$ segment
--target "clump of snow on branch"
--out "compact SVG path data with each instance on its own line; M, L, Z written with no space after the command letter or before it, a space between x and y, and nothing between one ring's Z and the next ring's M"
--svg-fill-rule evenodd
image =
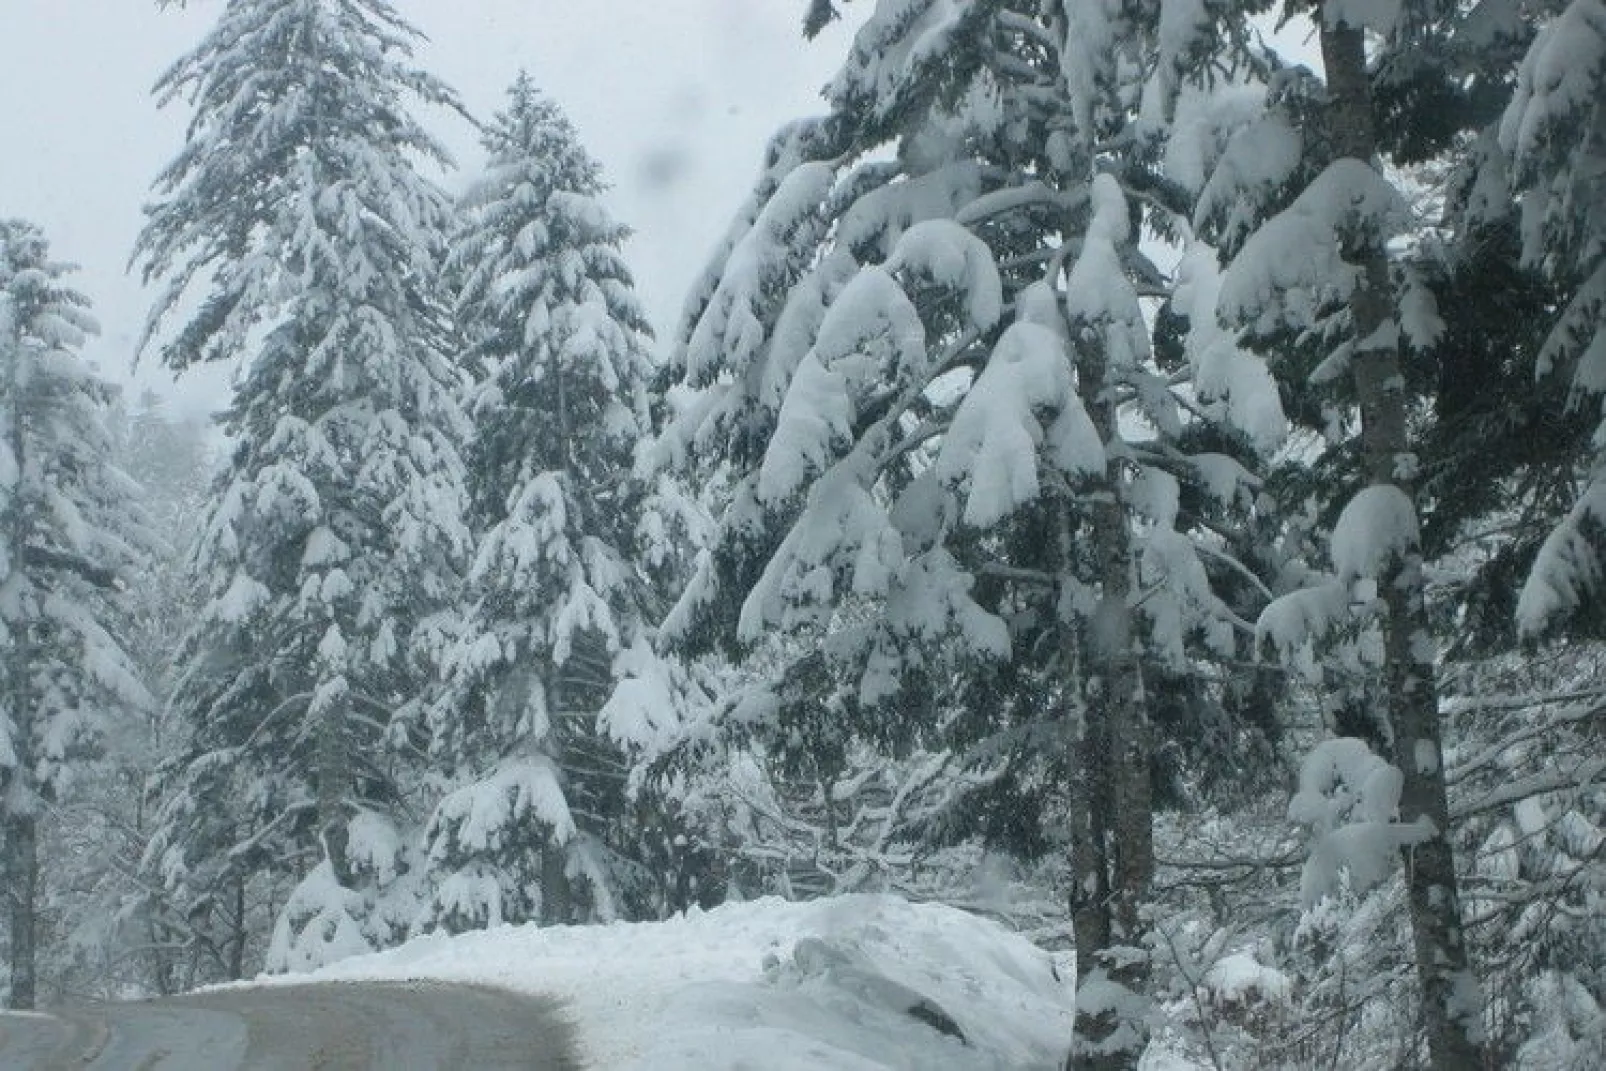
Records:
M1095 177L1091 189L1093 214L1080 254L1067 277L1064 300L1067 321L1083 329L1097 329L1110 368L1117 370L1136 369L1150 354L1149 332L1136 293L1123 266L1118 246L1127 240L1130 224L1126 199L1115 177L1102 173Z
M1555 19L1541 28L1520 67L1516 89L1501 120L1498 135L1501 146L1522 165L1531 165L1566 149L1565 131L1587 129L1580 118L1599 105L1600 72L1606 60L1606 6L1598 0L1580 0L1569 4Z
M277 918L266 958L268 969L301 973L374 951L378 945L369 936L360 920L364 914L363 896L340 885L329 862L325 860L312 870L296 887Z
M1395 484L1374 484L1360 490L1344 508L1334 526L1329 547L1333 563L1340 577L1346 580L1380 578L1393 562L1400 561L1417 551L1420 537L1415 508L1409 496Z
M923 221L955 218L965 224L964 214L982 198L982 171L977 163L960 160L859 193L854 179L877 177L884 164L865 164L840 183L832 199L853 197L842 212L834 234L837 246L865 259L884 260L890 257L903 234Z
M1260 962L1250 950L1241 950L1221 957L1212 964L1204 979L1204 987L1216 1005L1241 1006L1251 1003L1281 1004L1288 1002L1293 993L1293 980L1284 972Z
M1064 36L1060 52L1060 66L1070 97L1069 106L1077 134L1084 139L1091 139L1096 128L1094 114L1102 83L1113 81L1112 70L1117 61L1117 45L1121 17L1121 0L1067 0L1062 5Z
M885 510L868 488L862 458L854 455L825 473L811 486L803 514L792 527L742 604L737 634L746 642L759 638L768 627L816 623L826 618L844 578L846 590L862 595L884 594L903 553L898 534L888 522Z
M1405 777L1398 768L1373 753L1365 741L1353 738L1338 738L1320 742L1302 763L1298 791L1289 804L1288 818L1309 830L1311 841L1301 880L1301 899L1307 908L1337 891L1345 874L1352 892L1362 893L1384 880L1391 873L1401 847L1419 842L1431 832L1423 823L1402 824L1397 821L1399 800Z
M1063 340L1049 328L1030 323L1015 323L1002 335L987 365L959 406L938 458L937 471L945 480L968 482L964 521L985 528L1039 494L1038 449L1047 443L1055 466L1064 473L1092 476L1103 474L1106 462L1101 441L1071 383L1070 367ZM1040 410L1054 414L1050 421L1039 417Z
M1379 238L1392 234L1403 221L1406 207L1397 188L1370 166L1351 157L1332 162L1287 208L1263 224L1246 242L1227 270L1217 301L1225 321L1246 325L1263 334L1284 326L1297 330L1315 325L1319 308L1348 300L1360 270L1343 257L1348 243L1363 237Z
M561 845L577 832L552 759L540 754L505 761L493 773L466 787L446 794L438 804L425 835L434 853L443 855L453 852L483 852L498 849L511 828L525 821L536 822L551 830L550 839Z
M882 268L871 266L856 274L824 314L814 346L798 365L788 386L759 475L756 494L763 503L778 503L793 494L808 478L825 470L849 445L858 394L893 370L918 368L925 360L925 335L917 312L895 280Z
M1239 347L1236 333L1223 329L1218 320L1218 304L1222 281L1216 250L1206 242L1190 242L1179 265L1173 303L1177 311L1189 317L1188 355L1193 367L1195 388L1202 403L1220 411L1228 424L1243 431L1261 453L1271 453L1287 436L1288 423L1277 387L1265 361Z
M1195 230L1203 231L1209 225L1227 248L1236 247L1259 226L1280 190L1294 179L1305 151L1303 136L1281 115L1274 113L1256 115L1233 127L1200 190L1191 219ZM1177 163L1186 182L1194 163L1186 155ZM1265 95L1260 91L1244 91L1254 93L1257 113ZM1230 124L1237 116L1229 113L1220 122ZM1243 102L1235 106L1249 111Z
M967 5L950 0L885 0L877 5L856 36L847 62L825 90L825 96L836 111L852 111L861 101L874 117L887 116L901 100L905 89L919 86L921 69L947 55L967 13Z
M817 228L823 226L820 210L835 180L835 170L826 163L804 162L784 178L751 227L730 252L725 271L688 342L685 358L688 379L697 384L711 381L721 369L744 369L759 353L768 331L763 311L769 303L768 292L789 285L800 266L801 249L811 247Z
M1206 89L1186 85L1178 95L1174 115L1164 149L1163 169L1166 176L1192 193L1199 193L1217 169L1235 133L1257 119L1264 111L1265 92L1262 88L1249 85L1223 84ZM1290 165L1297 162L1297 151Z
M1205 0L1173 0L1161 6L1155 42L1158 51L1154 72L1143 87L1140 111L1144 123L1162 129L1168 117L1173 114L1189 62L1189 56L1201 38L1213 32Z
M1296 589L1278 596L1263 609L1256 623L1256 650L1270 643L1281 660L1297 669L1309 680L1320 679L1320 669L1313 650L1349 612L1348 585L1333 580Z
M903 234L884 268L889 272L906 271L918 279L965 295L964 305L970 326L980 330L988 329L999 320L1003 305L1002 285L991 253L986 244L964 227L949 220L933 219L916 224Z

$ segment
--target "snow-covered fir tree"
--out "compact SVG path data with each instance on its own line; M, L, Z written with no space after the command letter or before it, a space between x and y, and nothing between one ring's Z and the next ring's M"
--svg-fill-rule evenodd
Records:
M414 103L457 107L451 90L411 64L417 32L384 0L229 0L208 36L157 83L162 102L187 101L194 109L184 149L163 172L135 255L147 279L166 282L151 320L163 362L176 371L201 361L238 360L242 366L224 424L234 448L203 522L193 568L207 600L181 653L182 669L172 701L187 738L170 767L170 791L147 855L147 870L168 892L173 927L221 947L220 972L232 976L257 966L263 953L248 915L266 902L281 903L270 962L280 969L390 942L404 933L413 913L407 847L429 728L419 702L445 639L441 615L456 595L469 549L460 443L465 430L447 312L438 288L450 201L419 169L446 163L444 150L409 114Z
M634 450L646 433L650 331L620 250L628 232L601 206L602 174L563 112L522 74L484 135L488 169L461 199L448 268L458 287L456 311L478 379L466 403L474 426L468 457L478 551L468 577L465 612L444 665L444 690L427 714L433 750L444 760L449 787L428 823L425 852L431 890L422 925L453 930L528 919L566 923L635 913L652 878L622 852L632 816L626 800L627 759L597 716L613 687L615 658L642 639L643 580L637 574L635 529L642 495L632 475Z
M681 754L721 767L746 753L812 781L829 843L837 785L858 780L849 759L863 742L891 751L957 749L955 789L927 820L925 836L1007 834L1068 807L1082 983L1075 1067L1133 1067L1148 1037L1151 734L1144 678L1239 652L1253 629L1214 590L1212 572L1232 556L1183 504L1202 495L1242 510L1257 483L1238 457L1186 453L1178 444L1190 421L1219 423L1246 460L1279 437L1283 417L1266 368L1213 328L1215 285L1202 257L1184 299L1199 328L1180 376L1156 364L1142 302L1172 289L1139 247L1135 219L1171 235L1190 212L1187 194L1161 173L1155 151L1181 87L1214 60L1229 69L1252 62L1237 9L1181 20L1099 4L941 4L890 0L875 7L827 94L831 115L791 126L774 139L759 186L689 307L673 370L701 395L664 436L704 479L729 486L716 539L664 631L689 650L723 644L754 651L761 679L716 703L686 731ZM1197 375L1197 393L1172 389Z
M50 929L41 943L50 954L40 960L40 990L57 1001L65 997L111 999L137 992L173 993L190 973L163 931L159 898L152 900L137 876L156 807L148 794L152 774L166 758L173 740L165 725L174 653L198 607L185 572L186 551L195 536L194 519L204 511L211 469L208 425L199 418L173 412L154 392L145 392L130 408L121 398L107 417L118 464L140 485L140 502L157 542L130 579L122 605L127 619L125 648L155 701L136 717L119 718L107 728L101 757L50 810L43 837L55 864L44 873Z
M1433 3L1332 4L1313 11L1326 79L1317 123L1302 127L1289 122L1290 107L1273 107L1243 127L1216 170L1212 215L1199 220L1205 232L1235 246L1218 295L1222 323L1238 332L1314 339L1324 357L1311 378L1348 388L1336 410L1354 406L1365 484L1344 502L1328 541L1333 575L1280 598L1261 616L1261 629L1285 652L1357 612L1380 641L1364 659L1380 688L1369 719L1400 780L1392 796L1399 820L1377 826L1374 836L1345 838L1357 851L1351 871L1366 870L1362 853L1397 853L1408 862L1406 888L1422 1011L1433 1067L1446 1069L1474 1064L1482 1030L1481 1005L1463 931L1452 847L1437 689L1437 648L1427 613L1417 487L1420 462L1408 420L1413 403L1404 371L1408 350L1431 350L1443 329L1431 294L1409 259L1389 255L1388 242L1410 227L1402 191L1376 166L1379 152L1393 148L1380 135L1373 69L1380 84L1435 34ZM1367 37L1378 43L1382 59L1367 59Z
M96 330L86 298L63 282L70 267L50 259L46 237L30 222L0 219L0 568L0 630L4 687L0 694L0 822L10 975L7 1006L32 1009L36 999L41 877L40 837L45 809L71 789L74 777L84 775L116 719L138 717L151 701L125 649L125 619L117 608L132 572L151 545L132 482L115 464L105 418L116 389L98 377L77 353L86 335Z
M1271 929L1294 983L1300 1026L1263 1027L1261 1059L1271 1066L1316 1059L1382 1068L1427 1058L1425 1023L1437 1033L1438 1066L1521 1061L1520 1052L1588 1051L1592 973L1574 952L1597 947L1572 924L1596 879L1575 852L1592 844L1598 807L1577 783L1575 719L1591 717L1592 699L1554 683L1552 664L1586 663L1586 650L1557 650L1518 673L1514 642L1520 577L1588 472L1589 411L1562 412L1568 384L1534 380L1534 362L1575 278L1572 264L1544 279L1519 267L1520 216L1500 138L1502 109L1524 81L1563 100L1580 89L1554 65L1519 75L1518 64L1535 27L1565 8L1500 3L1331 5L1317 35L1349 20L1366 23L1364 52L1348 41L1347 104L1368 91L1376 153L1393 166L1372 201L1325 173L1340 150L1327 110L1339 94L1305 71L1279 72L1264 102L1213 132L1221 157L1206 168L1196 227L1228 256L1223 328L1274 361L1292 412L1311 428L1275 483L1290 509L1309 509L1305 555L1291 557L1277 588L1290 594L1261 619L1265 636L1293 657L1295 692L1310 694L1330 730L1367 738L1366 764L1339 761L1330 745L1318 747L1302 773L1330 804L1346 795L1375 809L1337 824L1302 791L1291 811L1308 840L1307 903L1295 926ZM1468 927L1457 943L1440 879L1451 870L1445 851L1395 851L1419 835L1401 816L1422 809L1422 749L1398 747L1386 662L1420 680L1442 675L1468 691L1442 701L1445 801L1436 824L1456 847ZM1399 446L1406 428L1410 455L1388 475L1411 492L1419 534L1405 553L1421 562L1416 608L1414 668L1385 644L1385 619L1401 620L1363 566L1372 538L1390 530L1382 516L1346 510L1377 473L1381 444ZM1230 835L1265 845L1235 858L1176 838L1212 827L1210 815L1165 825L1172 860L1198 855L1199 869L1169 868L1166 882L1201 890L1225 864L1274 870L1284 835L1241 812ZM1391 306L1399 337L1368 340L1394 353L1389 375L1370 369L1371 396L1357 377L1353 297L1384 234L1387 280L1366 302ZM1416 964L1450 966L1456 957L1412 943L1448 941L1490 985L1481 1025L1468 972L1426 987L1429 1014L1416 1018ZM1558 607L1576 632L1596 628L1587 602ZM1378 796L1364 784L1367 769L1402 791ZM1235 895L1236 906L1210 903L1217 925L1248 907ZM1296 733L1313 723L1297 701L1286 708ZM1548 774L1537 773L1532 747L1557 757ZM1456 1033L1490 1034L1476 1056ZM1565 230L1588 218L1569 209L1553 217ZM1552 876L1565 868L1571 893L1558 896ZM1314 632L1325 634L1320 658L1303 642ZM1216 1046L1234 1025L1215 1015ZM1528 830L1534 851L1510 851ZM1327 563L1351 571L1335 582Z
M405 109L452 96L412 66L413 34L382 1L219 0L220 28L162 82L166 98L196 105L190 145L164 178L137 259L167 290L149 336L171 366L238 359L240 389L221 429L175 425L141 399L131 418L79 357L89 307L28 223L0 222L0 955L0 1004L168 993L272 965L299 968L428 929L432 948L472 926L633 919L755 894L840 898L800 915L760 905L728 919L859 917L844 893L886 890L987 915L1078 961L1076 984L1029 956L1073 1067L1506 1067L1532 1071L1606 1066L1606 409L1606 7L1601 0L859 0L845 11L863 26L818 118L782 130L750 200L692 298L668 363L656 366L597 169L556 107L522 77L488 127L489 169L455 205L427 181L441 155ZM767 961L765 998L862 996L870 962L807 940ZM960 1023L976 1056L992 1047L963 1009L920 1002L895 1040ZM943 922L954 977L1008 944ZM812 35L852 0L793 0ZM876 924L907 948L900 918L938 916L877 901ZM530 947L632 944L578 926Z

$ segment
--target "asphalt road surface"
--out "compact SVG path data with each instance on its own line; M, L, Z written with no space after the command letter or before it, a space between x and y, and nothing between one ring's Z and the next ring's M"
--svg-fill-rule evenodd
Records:
M267 1071L447 1071L580 1071L573 1031L554 1001L523 997L491 988L426 983L339 983L229 990L147 1002L92 1005L53 1010L49 1015L0 1015L0 1067L8 1071Z

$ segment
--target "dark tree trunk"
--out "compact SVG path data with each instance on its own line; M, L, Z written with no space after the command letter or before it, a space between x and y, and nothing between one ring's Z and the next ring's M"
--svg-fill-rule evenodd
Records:
M228 972L229 980L242 980L245 976L245 955L248 942L248 933L246 915L246 879L244 874L236 870L233 879L233 922L229 945Z
M1070 844L1072 875L1070 905L1077 957L1078 991L1092 974L1098 954L1113 944L1113 920L1110 913L1112 872L1107 853L1110 846L1111 810L1115 795L1111 777L1109 720L1107 707L1093 700L1088 682L1083 680L1086 646L1073 631L1067 630L1066 665L1078 667L1077 679L1065 683L1066 719L1077 727L1072 767L1076 772L1071 785ZM1111 1026L1096 1015L1077 1014L1072 1056L1066 1071L1088 1066L1082 1059L1087 1044L1110 1032ZM1061 551L1067 576L1072 548L1071 506L1062 507Z
M1392 563L1378 585L1385 604L1385 684L1395 762L1404 775L1399 817L1404 824L1426 819L1434 831L1425 841L1406 849L1404 863L1418 977L1432 1065L1435 1071L1459 1071L1480 1066L1481 1002L1464 941L1445 787L1433 645L1426 611L1421 551L1414 546L1404 558ZM1396 485L1415 503L1404 385L1397 344L1380 331L1395 315L1386 254L1380 240L1359 251L1360 280L1349 302L1357 348L1352 364L1354 383L1361 410L1363 448L1371 483ZM1322 21L1321 44L1329 90L1332 130L1337 155L1372 163L1376 152L1374 118L1361 29Z
M541 860L541 902L540 919L545 925L564 925L572 921L573 897L569 879L566 873L566 853L562 846L549 842L543 850Z
M177 967L171 947L174 936L169 928L160 924L152 917L147 916L145 923L145 931L150 950L147 954L152 988L158 996L171 996L178 990Z
M576 891L567 873L568 846L557 843L550 830L542 830L545 840L541 852L540 894L541 900L539 917L544 925L563 925L574 921ZM564 767L566 750L558 726L554 725L539 746L559 771ZM570 698L562 687L546 687L545 696L548 711L564 710ZM572 799L570 785L564 784L564 797ZM535 680L533 687L545 687Z
M8 815L5 825L6 872L10 930L10 982L9 1007L15 1010L32 1010L36 1005L37 983L36 948L37 920L36 916L38 879L37 820L32 813Z
M1136 1067L1147 1041L1145 1023L1098 999L1101 993L1120 993L1097 983L1103 979L1143 1002L1150 975L1141 910L1149 895L1153 869L1150 730L1134 643L1132 599L1133 535L1119 495L1122 461L1110 459L1103 501L1094 505L1092 534L1101 595L1094 619L1085 626L1080 651L1085 668L1082 731L1077 752L1079 774L1072 828L1073 912L1078 968L1078 1008L1069 1071L1128 1071ZM1118 417L1102 338L1091 332L1074 342L1079 382L1086 393L1089 414L1104 443L1116 441ZM1068 529L1062 536L1065 555L1070 553Z

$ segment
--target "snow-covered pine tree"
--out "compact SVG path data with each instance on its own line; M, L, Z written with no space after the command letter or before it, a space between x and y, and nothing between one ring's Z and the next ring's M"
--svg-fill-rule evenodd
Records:
M150 545L131 481L116 467L104 417L116 389L97 377L76 352L86 334L96 330L85 298L62 282L70 268L49 258L48 243L37 227L22 220L0 220L0 597L0 645L5 650L0 698L0 825L10 958L9 1007L30 1009L35 1003L42 810L64 793L100 747L111 719L134 716L151 701L124 648L122 621L115 609L128 576Z
M457 107L451 90L411 64L417 33L385 0L228 0L211 32L157 83L162 102L194 105L185 148L162 173L135 255L147 280L166 280L146 342L180 309L184 322L160 343L161 360L177 371L201 361L240 360L243 366L224 424L234 450L203 523L194 565L207 602L181 653L183 670L172 701L189 737L171 768L173 786L146 858L149 871L176 899L175 925L193 929L229 917L223 972L232 976L255 965L259 936L246 916L278 882L301 880L278 916L271 964L282 970L393 940L410 922L405 831L421 819L411 798L428 733L417 699L433 672L445 625L438 617L456 595L469 546L460 442L467 428L456 396L464 377L447 354L450 321L437 287L450 201L418 168L447 163L443 148L408 114L412 102Z
M1214 59L1230 70L1248 36L1236 8L1189 14L1098 3L943 3L885 0L870 16L827 94L832 114L792 125L774 140L755 196L690 304L672 369L702 396L666 434L699 474L730 487L715 541L664 630L687 647L724 644L753 651L763 679L727 697L685 735L685 753L788 763L821 787L829 839L833 788L861 740L889 750L964 744L949 812L1009 807L1001 785L1087 786L1075 803L1078 947L1084 968L1074 1067L1134 1067L1147 1039L1145 900L1150 876L1150 732L1142 699L1142 662L1183 666L1194 652L1231 653L1247 627L1217 598L1197 546L1210 541L1180 509L1183 485L1241 506L1255 479L1228 456L1189 456L1175 446L1190 403L1154 364L1141 299L1170 289L1137 245L1138 218L1169 233L1190 208L1159 172L1157 155L1178 89ZM1195 406L1201 419L1237 419L1240 432L1275 439L1282 418L1264 366L1206 328L1215 407ZM1194 280L1189 309L1207 323L1216 291L1204 276Z
M641 496L632 474L634 451L648 429L649 327L620 251L628 232L601 206L602 174L562 111L521 74L482 139L489 156L486 172L461 199L448 270L458 285L456 312L480 378L467 400L475 431L467 453L478 552L470 572L464 616L444 665L443 693L429 710L432 746L445 763L450 788L436 807L425 834L430 897L420 924L452 930L533 919L557 923L638 913L649 877L621 851L631 816L626 799L627 759L597 717L613 686L615 657L640 639L644 583L636 572L635 528Z
M145 392L132 407L114 405L108 421L116 457L141 489L141 504L159 543L127 586L127 652L155 699L151 709L109 725L102 756L88 776L52 810L44 835L57 864L46 875L56 953L41 963L41 991L113 1000L133 993L171 994L180 986L182 960L164 928L156 890L137 875L155 811L148 792L152 775L166 758L171 741L165 721L175 652L198 608L185 568L186 552L195 535L194 519L204 511L212 469L208 425L199 418L173 413L154 392Z
M1377 3L1327 0L1312 7L1326 79L1323 123L1303 130L1288 121L1299 95L1292 93L1238 131L1218 166L1198 221L1206 233L1235 246L1220 292L1222 322L1263 338L1282 332L1319 343L1326 353L1312 380L1348 386L1341 404L1356 410L1365 486L1346 501L1333 527L1329 550L1336 575L1319 585L1284 595L1263 614L1260 627L1286 652L1350 613L1352 600L1381 633L1381 649L1371 664L1382 683L1373 739L1386 743L1400 776L1399 824L1391 829L1406 860L1406 889L1425 1030L1434 1068L1475 1065L1481 1033L1481 1004L1464 937L1451 840L1436 680L1437 645L1427 613L1416 481L1420 464L1407 420L1415 399L1408 393L1404 353L1431 349L1443 330L1430 292L1408 257L1390 256L1388 243L1409 226L1405 198L1377 166L1380 148L1402 155L1400 138L1383 145L1373 82L1385 85L1445 34L1456 5L1405 0ZM1379 44L1368 59L1367 37Z

